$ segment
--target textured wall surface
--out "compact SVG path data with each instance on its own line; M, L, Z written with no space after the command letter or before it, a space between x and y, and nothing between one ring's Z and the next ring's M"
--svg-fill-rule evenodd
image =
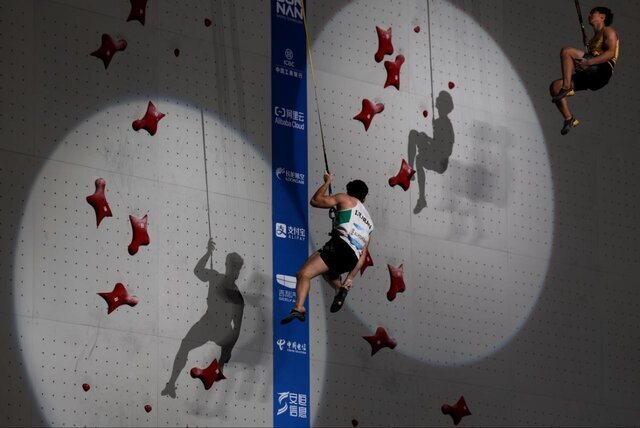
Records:
M377 226L370 249L375 264L358 278L343 310L333 315L326 309L332 298L328 286L314 281L310 297L312 426L348 426L353 418L366 426L451 426L439 407L464 395L472 414L461 423L475 425L638 425L640 389L638 311L640 193L635 128L638 99L640 8L632 0L611 3L621 41L619 65L609 85L599 92L580 93L569 100L581 124L564 138L558 133L563 120L549 100L548 84L560 76L558 52L564 45L581 45L573 3L508 1L310 1L309 28L328 158L338 191L354 178L366 180L371 191L366 203ZM201 426L250 426L272 424L270 105L269 1L148 2L145 26L127 19L130 3L62 0L0 3L0 79L0 307L2 347L0 425ZM314 192L324 168L312 82L309 76L309 187ZM207 391L187 371L220 358L232 343L231 360L223 367L226 379ZM94 211L85 199L98 177L106 179L106 195L113 213L96 228ZM151 244L132 256L126 251L132 235L128 217L148 214ZM110 315L98 292L110 292L119 281L141 300L136 307L122 306ZM129 43L106 68L93 55L104 32ZM142 117L150 100L165 114L154 136L132 129L131 122ZM310 210L311 251L323 244L330 225L325 211ZM371 356L365 337L381 325L399 344ZM398 172L403 158L419 170L407 192L386 182ZM364 98L386 105L367 130L355 119ZM394 53L376 63L376 26L392 30ZM389 265L403 265L406 291L388 302ZM387 75L383 62L404 55L399 88L383 87ZM194 269L207 251L210 227L215 246L204 282ZM180 362L174 398L165 393L176 361ZM597 4L583 1L583 13ZM226 262L242 258L240 269Z
M377 226L371 247L374 262L350 294L347 309L333 316L326 309L331 297L326 289L315 292L313 325L318 339L312 350L318 425L336 425L355 418L365 425L449 425L451 420L439 412L441 403L453 404L463 394L473 414L465 423L483 425L635 425L640 374L634 362L640 355L635 328L639 317L630 309L638 302L637 269L633 259L638 253L637 150L629 125L636 107L633 74L638 68L637 31L631 22L640 12L630 1L611 4L621 40L620 65L608 86L599 92L580 93L569 101L582 125L564 137L559 134L562 118L549 101L548 84L560 76L559 49L566 45L580 46L580 32L573 4L552 2L404 1L396 2L336 2L313 9L314 50L329 160L339 188L355 177L365 179L371 191L367 202ZM385 87L386 69L373 58L378 45L374 26L393 30L394 53L384 60L404 55L399 88ZM407 193L386 183L416 146L427 158L416 162L421 168ZM371 335L381 325L399 342L396 348L369 357L369 345L358 336ZM403 263L407 290L390 303L385 295L390 282L386 264L396 266ZM363 97L385 105L367 131L351 118L359 112ZM323 167L319 141L317 119L310 113L310 149L318 184ZM312 236L319 246L330 223L323 213L311 212L318 226ZM437 102L443 92L451 97L453 110L440 109ZM587 12L596 4L584 3L581 8ZM446 170L439 160L449 157ZM310 161L310 191L314 174Z
M118 426L268 425L271 420L271 287L269 82L268 22L261 18L269 11L268 4L148 2L145 26L137 21L125 22L130 10L129 2L4 2L2 7L3 45L2 147L1 166L2 223L3 343L10 349L3 364L2 425L91 425ZM207 391L187 373L191 367L204 367L230 350L232 358L223 370L228 380ZM105 218L97 229L93 208L85 201L98 177L106 179L106 196L114 216ZM141 300L136 307L123 306L107 316L106 302L96 293L111 291L118 281ZM150 243L132 256L126 252L132 233L128 215L148 215ZM89 54L99 47L102 32L128 41L126 50L116 53L106 71L101 61ZM132 122L144 116L149 100L164 114L154 135L132 129ZM206 253L210 227L216 246L202 275L196 275L195 266ZM178 372L174 398L163 394L175 361ZM208 221L204 155L206 149L211 226ZM227 264L240 258L242 266Z

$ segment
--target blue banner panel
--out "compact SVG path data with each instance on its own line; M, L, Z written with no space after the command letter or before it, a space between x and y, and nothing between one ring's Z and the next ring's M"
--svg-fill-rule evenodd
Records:
M295 303L296 273L308 256L307 122L306 63L306 44L302 5L302 0L271 0L272 112L272 204L273 280L273 352L274 370L273 393L274 427L310 427L310 396L309 330L308 321L302 323L297 320L282 326L279 321L287 315Z

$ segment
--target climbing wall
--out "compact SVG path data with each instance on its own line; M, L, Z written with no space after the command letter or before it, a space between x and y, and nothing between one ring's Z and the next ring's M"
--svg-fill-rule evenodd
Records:
M639 7L631 0L612 3L621 42L619 65L610 84L598 93L580 93L569 100L581 125L562 138L560 116L549 101L548 84L559 76L558 49L581 44L574 5L554 2L433 0L322 0L308 2L309 29L328 159L338 191L354 178L364 179L371 190L366 202L376 226L370 250L373 264L358 276L341 312L329 314L332 294L326 285L314 281L310 297L311 392L308 405L311 426L590 425L637 426L640 391L637 268L640 217L636 133ZM20 1L0 3L2 85L0 91L0 309L2 354L0 400L1 426L268 426L273 422L271 250L269 2ZM319 185L324 167L312 82L309 77L309 190ZM310 251L322 246L331 223L325 211L310 210ZM220 368L220 360L230 349L231 359ZM210 233L216 248L207 253ZM597 4L582 2L583 13Z
M370 250L374 264L358 277L344 309L334 316L328 312L333 294L318 282L312 296L312 384L316 387L313 399L318 425L411 426L462 424L483 425L567 425L636 424L640 374L630 361L640 356L634 335L621 325L634 325L638 317L628 310L640 298L634 286L638 278L633 257L638 251L637 209L632 156L623 161L624 153L637 151L628 126L635 108L632 71L639 61L628 54L636 42L632 19L639 11L630 1L612 5L622 40L620 66L608 87L597 93L581 93L570 100L581 125L564 138L559 132L563 120L549 100L548 84L559 76L558 52L563 45L580 45L579 30L574 6L553 3L432 1L324 2L309 9L318 90L329 165L335 176L334 189L343 191L347 182L360 177L371 189L366 203L376 225ZM324 165L317 114L310 113L310 193L320 184ZM330 224L325 212L311 211L313 247L321 247ZM375 337L375 346L386 343L376 332L381 326L393 341L372 355L372 346L363 337ZM392 292L398 279L391 271L402 266L405 292ZM582 4L587 13L594 4Z
M271 247L269 95L268 22L263 19L269 5L226 2L166 4L161 2L10 2L0 5L3 34L2 137L0 161L0 225L2 294L3 379L1 425L13 426L192 426L196 425L263 426L271 422ZM210 233L216 248L207 254ZM199 379L197 370L213 367Z

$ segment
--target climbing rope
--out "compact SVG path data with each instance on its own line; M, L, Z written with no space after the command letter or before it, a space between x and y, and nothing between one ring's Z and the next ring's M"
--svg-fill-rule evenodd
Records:
M427 0L426 5L427 3L427 21L428 27L429 49L430 75L431 91L431 99L432 107L431 112L432 116L432 120L435 119L435 103L434 84L433 71L432 56L433 58L432 51L432 36L431 32L430 9L430 0Z
M209 236L209 240L213 239L212 238L211 220L210 211L210 206L209 191L208 180L207 159L206 155L205 132L203 109L201 107L201 115L202 137L203 145L204 161L205 183L206 196L207 206L208 226ZM211 269L213 269L212 262L212 257L210 260Z
M311 73L314 90L314 96L318 118L321 140L326 172L330 173L327 156L320 109L318 98L317 84L315 76L310 41L306 16L306 12L304 4L304 0L301 2L302 6L303 24L304 22L306 45L308 54ZM332 221L332 226L335 221L336 210L333 206L329 211L329 216ZM330 196L332 193L332 188L330 184L328 190Z
M580 7L579 0L575 0L575 4L578 17L581 28L582 35L583 39L583 43L585 46L585 52L588 52L587 39L586 33L585 32L585 28Z

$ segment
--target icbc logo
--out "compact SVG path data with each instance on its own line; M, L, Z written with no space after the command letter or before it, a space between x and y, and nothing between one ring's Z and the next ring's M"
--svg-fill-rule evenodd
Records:
M295 68L295 63L293 60L294 55L292 50L288 47L285 51L285 59L283 62L283 64L289 67Z

